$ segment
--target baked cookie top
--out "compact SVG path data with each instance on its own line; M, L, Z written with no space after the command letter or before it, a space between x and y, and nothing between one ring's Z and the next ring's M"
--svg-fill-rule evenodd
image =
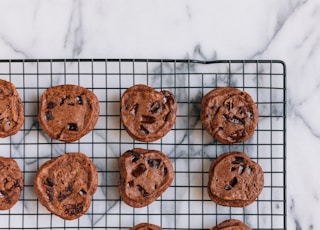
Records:
M147 223L140 223L140 224L133 226L135 227L130 228L130 230L162 230L162 228L156 225Z
M119 161L120 179L118 184L120 196L125 203L135 208L146 206L148 205L158 198L172 183L174 174L172 164L168 157L160 151L154 150L148 150L139 148L135 148L126 152L120 157Z
M97 123L100 110L98 98L96 96L92 91L77 85L59 85L46 89L41 96L38 117L39 122L42 128L51 138L66 142L72 142L77 140L91 131Z
M210 91L202 98L200 118L205 129L210 135L218 141L224 144L229 144L247 141L253 134L258 122L258 110L253 100L249 94L236 88L226 87L220 87Z
M263 171L259 164L253 161L245 154L241 152L228 152L223 154L222 154L212 161L209 171L209 177L207 189L209 197L216 203L223 206L240 207L244 207L254 202L255 200L261 192L264 186L264 176Z
M20 198L20 194L23 189L24 186L22 174L20 169L18 165L14 159L10 158L0 157L0 210L5 210L9 209L14 206L19 199Z
M226 220L220 223L216 226L210 229L211 230L251 230L251 228L239 220L233 219L228 219L230 220Z
M16 134L20 129L23 124L24 120L24 111L22 102L20 97L14 85L10 82L0 79L0 137L2 138Z
M78 218L84 214L88 209L91 203L91 199L97 188L98 182L98 175L95 167L93 163L85 154L76 152L74 153L67 153L52 159L43 164L38 170L34 180L34 190L37 197L41 204L54 214L66 220L70 220Z
M120 110L120 117L123 125L126 129L128 133L133 139L144 142L150 142L158 140L167 134L172 128L176 119L177 103L173 94L168 90L157 91L146 85L139 84L131 87L126 90L121 97Z

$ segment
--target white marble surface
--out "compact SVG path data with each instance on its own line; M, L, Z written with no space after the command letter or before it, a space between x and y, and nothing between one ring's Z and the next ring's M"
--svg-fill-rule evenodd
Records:
M318 164L320 160L319 151L320 144L319 140L320 132L318 103L320 98L319 84L320 64L320 28L318 24L320 17L320 4L319 0L257 1L155 1L82 1L78 0L70 1L34 1L0 1L0 59L56 58L186 58L206 60L237 59L281 59L287 63L287 210L288 229L320 229L320 221L317 215L320 211L320 183L317 177L319 170Z

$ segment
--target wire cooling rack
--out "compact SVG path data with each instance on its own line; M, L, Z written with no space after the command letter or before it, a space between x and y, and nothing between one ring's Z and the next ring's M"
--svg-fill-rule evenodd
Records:
M0 211L0 229L127 229L141 222L148 222L161 226L165 229L207 229L226 219L235 218L243 221L254 229L286 229L286 83L286 75L285 64L280 61L251 61L241 60L204 62L192 60L124 60L120 59L96 60L0 60L0 78L14 83L23 101L25 109L25 121L22 129L16 135L0 140L1 156L13 157L18 163L24 175L25 187L18 203L8 211ZM46 161L63 153L73 151L86 153L97 166L99 177L99 187L93 198L91 206L87 213L77 220L65 221L49 213L37 200L33 191L33 179L38 168ZM74 84L89 88L99 97L101 111L99 120L93 131L78 141L68 144L50 139L39 127L37 119L39 97L46 88L60 84ZM231 86L247 91L256 102L259 112L259 121L255 134L246 143L227 145L217 143L203 130L199 117L201 97L206 93L217 86ZM167 89L175 93L178 103L177 119L173 129L159 141L148 143L142 143L131 139L121 125L119 115L119 100L125 89L137 83L147 84L158 90ZM161 197L147 207L133 209L120 200L117 185L119 174L117 163L120 154L134 147L160 150L168 155L172 162L175 170L174 182ZM262 166L265 174L265 186L261 194L254 203L244 208L234 208L218 206L209 199L206 188L208 180L209 165L216 156L226 151L243 151Z

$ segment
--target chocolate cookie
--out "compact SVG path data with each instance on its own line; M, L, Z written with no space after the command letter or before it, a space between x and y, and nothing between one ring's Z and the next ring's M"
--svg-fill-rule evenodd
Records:
M156 225L151 224L147 223L141 223L129 229L132 230L162 230L162 228Z
M22 174L18 165L14 159L10 158L0 157L0 210L5 210L9 209L14 206L14 205L18 200L20 196L20 194L23 189L24 183L23 184Z
M98 99L94 93L87 89L76 85L60 85L49 88L41 95L40 102L40 106L38 116L39 121L42 128L51 138L66 142L72 142L77 140L91 131L97 122L100 110Z
M14 85L10 82L0 79L0 137L2 138L16 134L20 129L23 124L24 120L24 111L22 102L20 97Z
M250 230L252 229L245 224L239 220L233 219L228 219L230 220L226 220L220 223L216 226L210 229L211 230Z
M238 142L243 142L249 139L253 134L258 122L258 110L253 100L249 94L243 91L241 91L235 88L227 87L220 87L208 92L203 98L201 104L201 109L200 118L205 129L210 135L218 141L224 144L230 144Z
M151 142L159 139L166 135L172 128L176 119L177 103L173 94L167 90L163 90L159 92L148 86L139 84L131 87L124 92L121 99L121 110L120 117L123 125L126 129L128 133L133 139L144 142Z
M119 159L120 179L118 184L120 196L126 204L136 208L146 206L148 205L158 198L172 183L174 174L172 164L168 157L160 151L154 150L148 150L137 148L135 148L124 153Z
M81 153L67 153L58 157L51 159L41 166L36 175L34 181L34 190L37 197L41 204L54 214L66 220L70 220L78 218L84 214L88 209L91 203L91 199L97 188L98 180L98 175L95 166L87 156Z
M240 207L244 207L254 202L263 189L264 183L264 176L263 171L259 164L253 161L245 154L241 152L228 152L217 157L211 164L209 171L208 190L208 194L212 201L223 206Z

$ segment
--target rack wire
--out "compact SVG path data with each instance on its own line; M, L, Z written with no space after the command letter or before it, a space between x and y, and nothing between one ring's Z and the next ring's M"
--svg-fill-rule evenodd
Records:
M16 135L0 140L1 156L13 157L18 163L24 175L25 187L18 203L8 211L0 211L0 229L127 229L141 222L148 222L161 226L165 229L207 229L226 219L235 218L243 221L254 229L286 229L286 70L284 62L275 60L235 60L213 61L181 60L127 59L98 59L42 60L0 60L0 78L10 81L15 85L23 101L25 112L25 121L23 127ZM86 214L77 220L66 221L49 213L37 200L33 191L33 179L38 168L46 161L63 153L73 151L86 153L98 168L99 180L98 189L93 198L90 208ZM58 84L77 84L92 90L99 97L101 112L97 125L92 132L75 142L66 144L49 138L40 128L37 119L39 97L45 89ZM259 122L253 137L245 143L229 145L218 144L202 128L199 116L201 98L205 93L218 86L231 86L247 91L256 102L259 112ZM172 130L160 140L150 143L142 143L131 139L121 124L119 116L119 101L125 89L137 83L146 84L158 90L167 89L174 93L178 102L177 120ZM154 202L145 208L131 208L121 201L117 187L119 175L117 160L122 153L134 147L160 150L168 155L172 162L175 170L174 183ZM209 199L206 188L208 180L209 165L216 156L226 151L243 151L262 166L265 174L265 186L261 194L254 203L244 208L234 208L218 206Z

